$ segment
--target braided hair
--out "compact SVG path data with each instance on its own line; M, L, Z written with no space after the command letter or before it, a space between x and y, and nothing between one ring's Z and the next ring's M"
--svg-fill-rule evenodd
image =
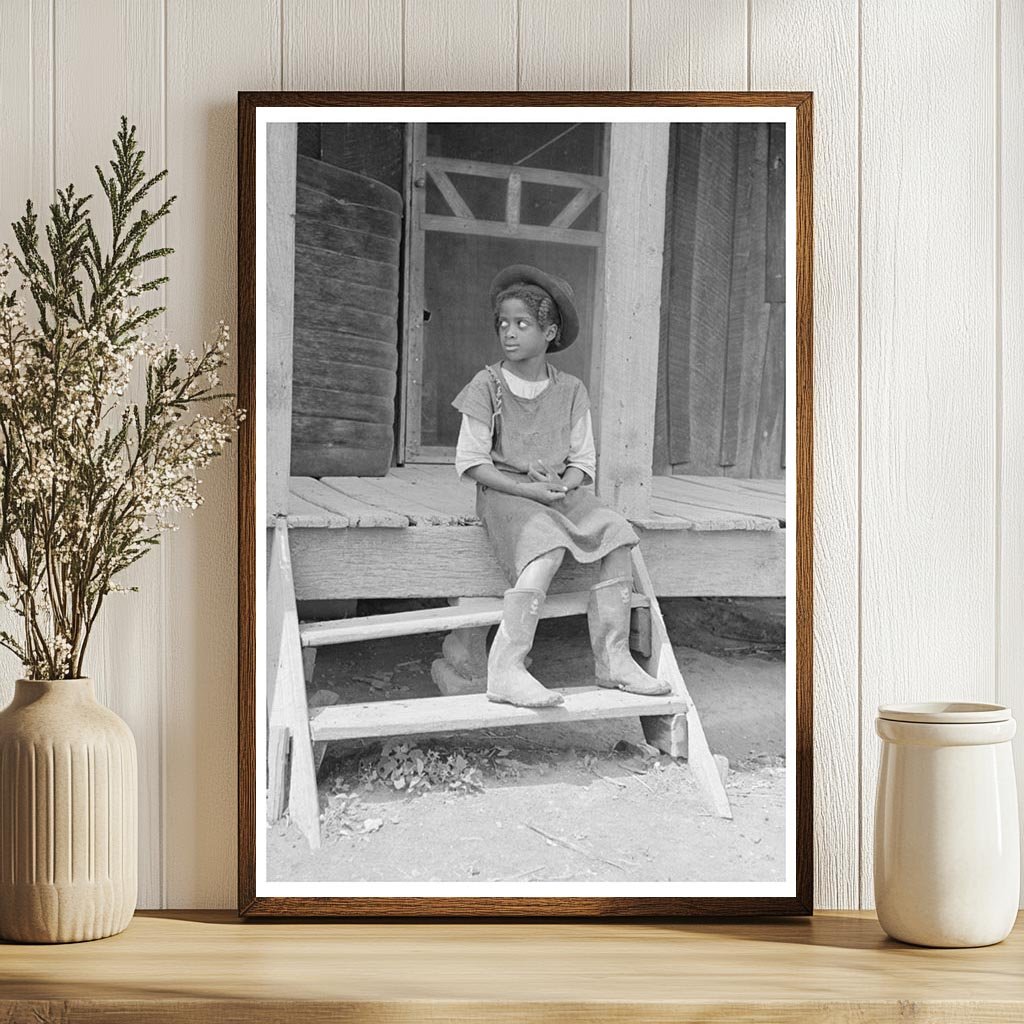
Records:
M546 290L537 285L525 282L520 282L509 285L496 296L494 308L494 319L496 333L500 319L498 312L502 303L509 299L517 299L523 302L531 311L542 331L553 324L556 328L556 334L547 347L550 352L551 345L556 345L562 333L561 319L558 306Z

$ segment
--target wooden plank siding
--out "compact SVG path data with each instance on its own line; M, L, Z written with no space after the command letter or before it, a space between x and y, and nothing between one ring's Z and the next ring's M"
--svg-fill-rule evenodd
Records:
M78 194L94 194L90 206L101 243L110 244L110 211L95 174L96 163L104 167L113 154L112 141L124 111L138 128L139 146L147 152L146 169L150 175L165 166L159 69L161 57L161 8L158 0L121 0L96 6L73 3L53 4L53 52L63 55L54 68L54 175L57 188L74 181ZM127 569L118 581L124 587L140 587L130 598L115 594L106 598L87 651L84 672L94 678L98 700L111 707L129 724L136 738L139 770L139 900L142 906L160 906L165 889L163 844L164 712L167 669L162 648L147 639L163 632L166 619L165 596L160 585L166 551L161 549ZM139 373L125 394L129 401L145 401L145 381ZM154 261L146 271L150 279L161 276L171 259ZM148 247L158 247L167 236L165 222L151 234ZM161 182L150 195L158 202L172 191ZM167 329L166 316L151 325L154 333ZM160 288L155 301L166 302L168 292ZM94 54L102 50L107 58L97 63ZM87 90L80 86L85 78L91 83Z
M272 123L267 126L267 245L270 256L267 262L267 518L288 513L292 433L293 368L294 360L293 318L295 294L295 212L297 129L295 124Z
M281 17L282 87L286 90L317 90L340 89L397 90L403 88L402 43L402 0L309 0L301 3L284 4Z
M72 39L81 42L53 72L36 101L49 103L45 143L49 158L44 180L33 165L40 153L33 144L26 167L32 187L17 198L17 216L24 212L23 201L31 194L44 220L53 185L63 188L73 181L79 194L99 194L90 204L101 240L110 241L109 217L93 168L113 155L110 143L118 127L119 116L132 98L133 120L138 124L141 146L151 152L150 172L162 158L158 81L146 63L159 60L158 10L154 4L109 4L94 17L71 5L52 5L45 15L43 4L34 4L31 14L31 35L42 29L48 37L41 55L66 48ZM145 640L162 625L162 596L159 587L146 587L130 601L109 597L95 627L84 671L95 679L98 699L119 711L136 735L139 757L140 817L139 895L143 905L160 905L163 866L160 801L163 732L161 718L164 679L161 652ZM153 567L135 565L118 581L127 586L140 585L152 578ZM111 60L97 69L87 51L100 40L106 41ZM137 378L129 387L129 397L137 401L145 388ZM85 91L75 86L84 74L93 75L94 88ZM1 160L15 170L19 160ZM151 237L159 246L160 230ZM6 8L3 33L7 32Z
M858 263L858 8L826 0L753 0L752 9L751 88L813 89L815 96L814 219L819 241L814 254L815 402L820 414L815 419L814 535L815 841L814 855L816 907L859 906L860 839L859 602L859 539L858 376L859 337L857 303L859 286ZM773 183L775 138L770 139L769 218L776 216ZM777 251L769 243L767 271L772 278ZM817 40L816 45L792 45L795 39ZM765 283L769 296L778 295L771 280Z
M681 402L670 402L670 396L690 395L690 345L669 344L667 338L681 336L691 317L695 248L695 221L698 204L691 199L696 193L699 171L698 159L702 126L698 124L677 124L671 128L664 250L671 256L663 261L658 384L656 407L653 465L655 474L671 474L673 461L683 465L690 461L690 416L680 414Z
M1 236L4 243L13 244L13 236L6 226L24 213L26 200L31 199L38 210L45 210L53 195L54 181L53 136L53 9L49 2L23 1L3 8L3 29L0 34L0 134L5 152L18 154L18 159L0 159L0 221L6 228ZM22 674L22 667L13 653L0 646L0 706L6 706L13 696L15 680ZM13 610L0 604L0 628L17 636L20 620Z
M221 906L234 900L237 862L236 722L238 549L236 540L237 446L231 444L224 455L202 473L204 506L164 541L166 612L163 629L157 630L168 679L165 718L167 761L163 777L165 836L176 837L165 861L164 906ZM236 250L236 108L238 91L281 87L280 9L275 0L223 0L214 5L193 0L168 0L166 5L165 122L171 189L181 196L168 219L167 234L177 253L170 260L168 331L186 349L193 339L211 338L219 318L233 320L237 297ZM233 363L223 375L229 382L236 372Z
M632 88L630 81L631 62L629 48L630 30L628 5L620 0L534 0L517 0L515 7L518 14L518 87L522 90L622 90Z
M999 318L1002 383L1001 392L1002 404L1000 481L1002 493L1000 540L998 648L995 700L1018 709L1024 697L1020 667L1024 662L1024 537L1024 397L1024 295L1024 191L1019 187L1024 178L1024 4L1003 4L1001 11L1001 53L997 55L1003 74L1000 108L996 111L1004 133L997 200L1005 218L998 239L998 281L1002 291ZM1016 779L1024 781L1024 743L1015 742ZM1024 822L1024 785L1018 782L1018 797Z
M514 90L517 78L517 29L516 8L513 3L490 0L464 0L456 5L444 0L416 0L402 3L405 19L403 36L404 68L402 88L409 90Z
M873 727L878 705L922 700L987 701L993 698L998 627L997 610L996 424L998 415L996 350L995 195L995 8L991 5L944 4L934 10L892 1L864 5L860 42L866 67L876 69L864 77L861 170L864 196L871 199L862 224L861 525L861 906L873 906L872 846L879 743ZM953 62L935 60L937 54L957 52ZM962 117L953 110L990 113Z
M665 250L668 262L663 277L654 463L655 472L770 478L784 477L785 361L784 126L760 124L672 125L669 176L671 186L665 228Z

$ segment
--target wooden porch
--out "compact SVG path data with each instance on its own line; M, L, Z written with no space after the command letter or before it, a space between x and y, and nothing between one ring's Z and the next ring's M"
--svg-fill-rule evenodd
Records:
M498 595L508 585L494 561L475 509L475 486L457 481L452 466L419 464L395 468L386 477L291 477L287 512L298 600L380 597L465 597ZM658 596L782 596L785 592L785 485L783 480L750 480L719 477L653 476L649 513L629 517L641 536L641 547ZM594 567L566 563L555 582L553 592L572 592L590 585Z

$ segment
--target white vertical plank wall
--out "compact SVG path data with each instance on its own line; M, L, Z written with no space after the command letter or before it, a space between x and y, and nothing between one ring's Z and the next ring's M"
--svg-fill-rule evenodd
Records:
M403 88L402 42L403 38L402 0L319 0L289 4L282 23L283 88L287 90L370 90L397 91Z
M542 0L518 0L519 46L519 88L523 90L625 90L630 88L630 5L619 0L558 0L557 4Z
M518 46L517 37L516 5L505 0L463 0L454 4L447 0L404 0L404 75L403 88L410 90L511 90L515 88Z
M814 300L816 413L814 427L815 679L815 870L819 901L827 898L829 906L859 906L860 806L855 798L859 783L858 590L849 583L857 578L858 417L857 238L858 95L857 88L857 7L824 0L754 0L751 21L750 88L811 89L815 94L815 223L817 227ZM832 49L811 45L795 47L786 42L802 36L836 41Z
M113 0L100 6L81 0L58 0L54 6L54 161L57 187L74 182L78 193L92 193L91 209L102 242L110 243L109 209L93 167L98 164L107 172L113 155L112 141L124 112L137 127L140 147L146 151L152 173L164 166L163 95L163 14L160 0ZM162 855L163 711L165 687L163 551L158 550L127 570L120 584L139 587L138 593L109 595L94 630L83 671L95 679L97 697L116 709L134 731L138 752L140 797L139 816L140 841L139 899L146 906L162 900ZM137 379L128 397L144 403L145 384ZM162 260L159 267L150 268L150 277L162 276ZM150 327L159 333L166 325L159 320ZM160 244L163 229L155 232L154 244ZM153 199L163 201L164 193L160 187ZM107 58L97 63L94 55L102 51ZM158 301L166 300L161 289Z
M683 4L676 0L633 0L630 28L631 46L631 88L637 90L683 90L690 91L741 90L748 89L747 0L692 0Z
M165 899L167 906L233 906L236 875L236 623L237 619L236 450L234 445L203 474L205 503L169 540L166 551L168 608L163 637L167 666L165 804ZM276 0L167 0L166 107L167 152L173 190L180 198L168 224L169 242L175 246L168 295L169 333L184 346L212 337L221 318L233 324L236 310L236 91L278 89L281 85L281 9Z
M894 0L864 0L861 15L862 106L861 111L860 411L861 807L861 901L872 899L873 810L878 757L873 725L877 704L939 693L967 700L991 700L995 691L996 587L996 366L994 225L995 67L994 3L916 5Z
M948 695L1024 704L1024 199L1024 7L1015 0L939 0L924 6L885 0L380 0L0 0L0 241L14 241L8 227L28 197L45 206L56 183L94 190L93 163L104 161L122 110L137 126L152 169L169 166L168 190L180 197L165 229L169 246L166 331L187 348L235 317L235 93L242 89L812 89L815 103L816 549L816 903L822 907L871 906L871 818L877 754L872 718L878 702ZM204 475L204 506L132 573L141 593L112 600L89 666L104 696L136 729L142 770L141 905L230 908L235 901L236 467L234 448ZM19 667L0 653L0 700L6 702Z
M1000 529L997 568L999 583L999 603L996 700L1017 707L1019 721L1024 703L1024 187L1024 4L1006 0L997 9L997 64L995 242L997 305L997 335L1001 343L997 348L997 410L995 430L1000 443L999 487L995 512ZM1018 736L1014 747L1019 799L1024 813L1024 737Z
M51 0L23 0L3 6L3 30L0 34L0 156L0 243L14 246L14 236L7 226L23 214L26 200L31 199L37 210L45 211L53 191L53 13ZM18 658L4 648L0 648L0 706L5 706L13 696L14 682L22 673ZM5 607L0 607L0 627L15 634L19 619Z

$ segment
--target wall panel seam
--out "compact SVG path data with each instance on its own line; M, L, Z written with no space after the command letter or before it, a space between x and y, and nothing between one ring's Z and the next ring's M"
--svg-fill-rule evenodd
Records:
M634 17L633 0L627 0L627 87L631 92L634 87L633 63L634 59L633 43Z
M50 97L49 152L50 194L51 198L55 196L56 188L56 34L56 0L49 0L49 42L50 46L49 61Z
M1003 465L1003 416L1004 394L1002 369L1004 341L1002 309L1003 299L1002 215L1003 211L1002 178L1002 99L1003 89L1002 34L1002 0L995 0L994 25L994 140L993 168L994 178L993 226L994 246L994 401L995 405L994 542L995 554L994 579L995 593L994 654L995 676L994 701L1003 702L1002 625L1002 573Z
M167 907L167 809L166 790L167 764L166 707L168 672L168 647L167 640L169 625L167 615L167 545L162 542L159 547L160 609L161 632L160 641L160 656L161 674L158 699L158 732L160 748L158 754L159 773L158 786L158 848L160 853L158 874L159 902L161 907ZM161 98L162 162L166 167L168 160L168 0L162 0L161 45ZM168 240L166 218L161 218L161 244L166 248ZM169 308L170 286L170 280L164 286L164 305ZM163 198L166 202L168 190L166 178L163 183ZM168 262L166 256L163 262L166 274Z
M521 58L522 22L521 17L522 11L521 4L521 0L515 0L516 6L516 90L521 91Z
M863 66L862 33L863 0L857 0L856 38L857 64L856 103L856 154L857 176L856 201L856 350L857 375L856 388L857 402L857 463L855 477L857 507L856 512L856 604L857 722L857 860L854 867L856 875L855 883L859 909L866 905L862 888L864 855L863 842L864 831L863 794L864 751L863 706L863 581L862 549L863 527L863 305L863 257L862 238L863 216Z
M746 0L745 38L746 60L746 87L747 91L752 90L752 24L753 12L752 10L753 0Z
M28 119L30 146L29 154L30 164L30 180L34 182L37 176L38 170L35 165L35 147L32 141L35 133L36 117L35 109L36 105L36 86L34 68L36 58L35 35L35 23L30 4L28 15L28 51L29 57L28 72Z

